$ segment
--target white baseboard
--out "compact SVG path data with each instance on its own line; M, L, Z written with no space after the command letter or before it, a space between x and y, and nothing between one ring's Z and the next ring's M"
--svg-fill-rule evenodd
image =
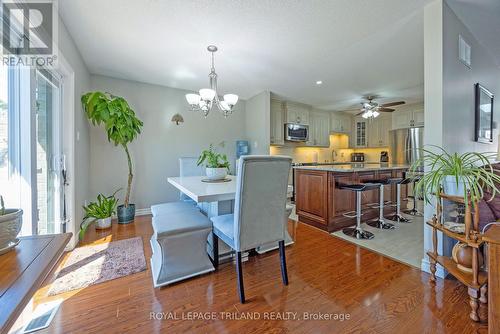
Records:
M441 265L437 264L436 267L436 271L435 275L440 278L444 279L448 274L448 273ZM431 273L430 268L430 263L426 257L424 257L421 262L421 270L428 273Z
M144 208L142 209L136 209L135 213L137 217L138 216L150 215L152 214L151 212L151 208Z

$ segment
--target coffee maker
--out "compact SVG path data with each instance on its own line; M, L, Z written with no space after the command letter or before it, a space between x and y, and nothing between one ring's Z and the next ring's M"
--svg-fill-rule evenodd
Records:
M380 154L380 162L383 163L388 163L389 161L388 151L382 151Z

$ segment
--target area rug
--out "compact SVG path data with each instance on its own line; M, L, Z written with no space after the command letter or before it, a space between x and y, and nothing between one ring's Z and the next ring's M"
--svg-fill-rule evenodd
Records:
M142 238L137 237L133 238L121 240L112 242L76 248L72 251L64 266L59 272L49 291L48 295L54 295L73 290L83 288L143 271L147 269L143 248Z
M412 223L407 224L401 223L395 223L397 229L393 230L382 230L363 224L363 229L367 231L371 232L375 235L374 239L366 240L358 240L348 236L339 231L332 233L332 235L370 250L381 254L393 259L420 269L421 262L424 252L424 222L422 217L404 216L411 219Z

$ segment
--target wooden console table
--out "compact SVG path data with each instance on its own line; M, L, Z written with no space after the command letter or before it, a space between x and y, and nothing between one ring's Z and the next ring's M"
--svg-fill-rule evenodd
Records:
M500 226L496 225L492 225L486 232L483 237L483 241L488 242L488 332L491 334L498 333L497 331L500 327Z
M0 256L0 334L7 333L9 329L14 323L41 284L56 264L61 256L72 235L70 232L64 234L46 235L21 237L20 242L15 249Z

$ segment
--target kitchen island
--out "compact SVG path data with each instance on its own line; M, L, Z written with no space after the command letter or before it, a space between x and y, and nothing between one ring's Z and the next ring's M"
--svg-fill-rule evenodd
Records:
M348 226L355 225L356 219L344 217L345 213L355 211L355 193L348 190L341 190L335 185L340 184L352 184L393 177L402 177L409 167L404 165L381 164L375 163L347 163L343 164L336 164L308 166L294 166L295 172L295 191L296 211L300 221L330 232L336 231ZM363 192L362 200L363 222L378 217L379 209L369 207L373 204L378 204L379 198L379 189ZM386 185L384 189L384 199L396 203L396 185ZM407 186L401 185L401 198L407 198ZM386 206L384 211L386 216L395 211L394 207Z

